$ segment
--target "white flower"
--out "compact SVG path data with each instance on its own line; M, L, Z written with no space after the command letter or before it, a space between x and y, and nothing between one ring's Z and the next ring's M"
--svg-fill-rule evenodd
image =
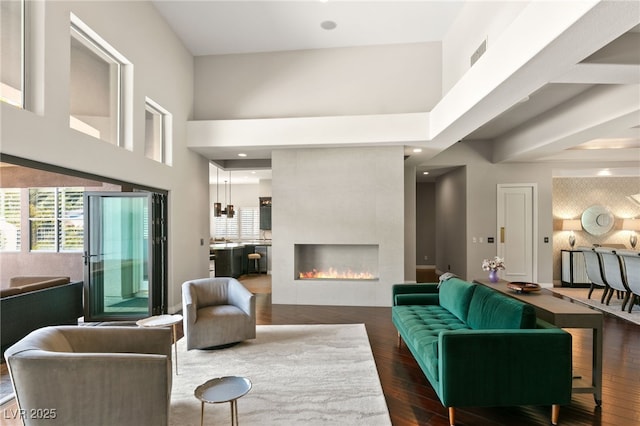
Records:
M504 270L505 268L504 259L501 258L497 256L496 256L492 259L484 259L482 265L482 269L486 271L493 270Z

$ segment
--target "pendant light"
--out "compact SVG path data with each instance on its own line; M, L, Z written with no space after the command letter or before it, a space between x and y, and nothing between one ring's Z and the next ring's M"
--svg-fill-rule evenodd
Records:
M231 171L229 171L229 204L227 204L225 212L227 216L227 218L233 218L234 216L234 207L232 203L231 205ZM225 202L226 200L226 195L225 197Z
M221 204L219 201L219 169L216 168L216 201L214 204L214 217L220 217L222 214Z
M234 207L231 203L231 173L229 170L229 204L226 204L226 208L223 210L219 201L219 169L216 169L216 201L214 204L214 217L220 217L225 214L229 218L233 218L235 213ZM225 203L227 203L227 183L226 179L224 184L225 194Z

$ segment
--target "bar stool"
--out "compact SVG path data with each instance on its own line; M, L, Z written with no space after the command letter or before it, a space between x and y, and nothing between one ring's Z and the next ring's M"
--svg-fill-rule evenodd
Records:
M259 267L259 260L261 259L261 255L258 253L249 253L248 256L249 261L253 260L254 262L254 269L257 274L260 274Z

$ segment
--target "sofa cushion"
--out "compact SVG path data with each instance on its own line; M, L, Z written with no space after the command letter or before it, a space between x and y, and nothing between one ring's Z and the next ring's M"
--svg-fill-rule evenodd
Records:
M441 306L446 309L462 321L466 323L468 313L469 305L475 290L476 285L467 282L457 278L452 278L445 281L440 285L439 298Z
M399 294L395 295L395 305L439 305L439 297L437 293L433 294Z
M402 332L404 339L411 339L407 343L415 352L416 359L420 359L423 367L427 369L428 373L436 381L438 377L438 338L441 331L447 330L468 329L467 325L440 305L404 305L392 307L394 322Z
M530 305L501 294L489 288L478 285L471 300L469 307L467 321L468 326L473 329L530 329L536 327L536 317L534 308Z

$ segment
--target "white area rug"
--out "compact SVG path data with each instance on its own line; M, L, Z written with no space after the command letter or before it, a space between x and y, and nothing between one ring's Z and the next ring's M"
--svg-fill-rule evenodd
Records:
M592 294L591 299L587 298L589 288L565 288L555 287L548 290L560 294L580 303L593 308L640 325L640 306L634 306L631 313L627 313L628 307L628 303L624 312L622 310L622 299L617 299L615 294L611 299L609 305L600 302L603 290L596 288Z
M240 425L275 425L279 426L298 425L392 425L364 324L349 325L268 325L257 327L257 338L222 350L186 350L185 338L178 341L178 375L173 377L170 426L200 425L200 401L193 396L197 386L212 378L226 376L246 376L254 384L249 393L238 400L238 419ZM230 403L220 404L205 404L205 425L230 424Z

